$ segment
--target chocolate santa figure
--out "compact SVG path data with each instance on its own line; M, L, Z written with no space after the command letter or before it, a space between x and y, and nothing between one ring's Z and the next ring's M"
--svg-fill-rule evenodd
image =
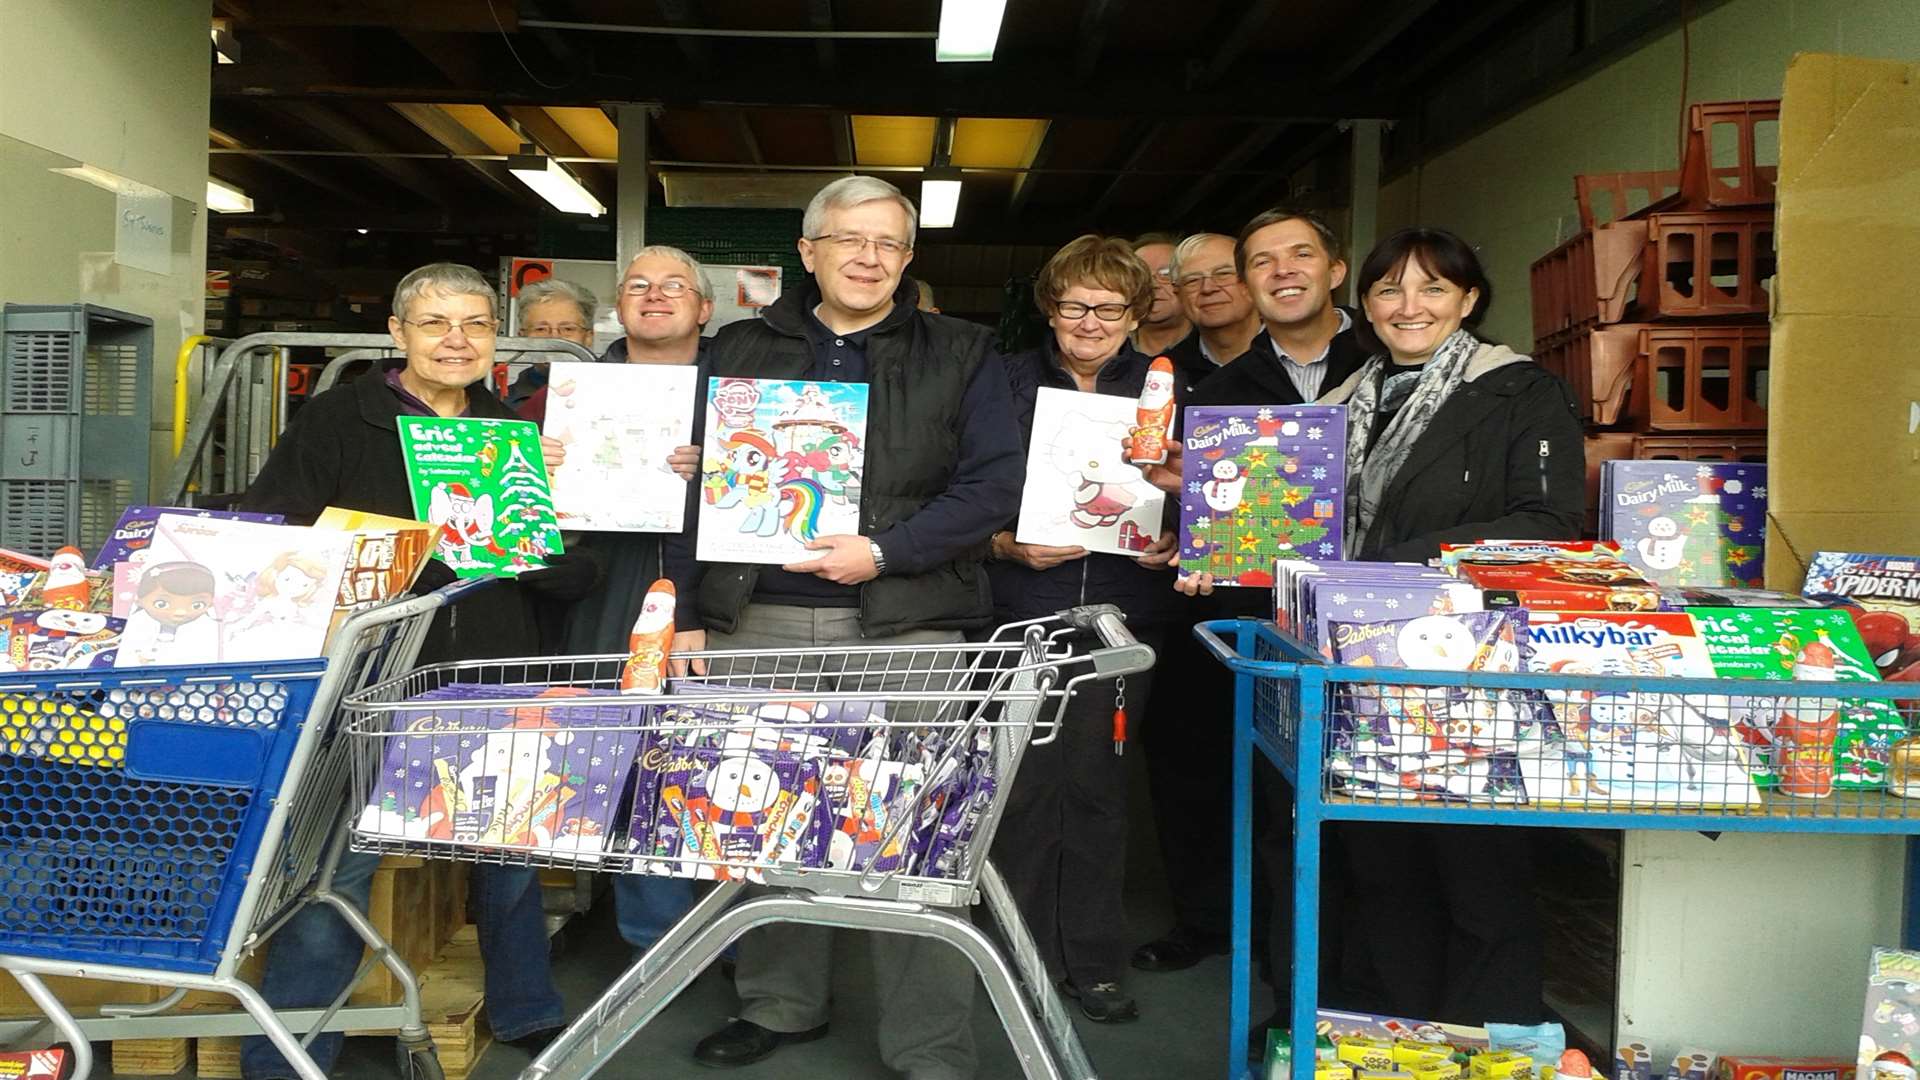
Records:
M650 585L630 636L629 657L623 668L621 687L626 692L657 695L664 692L668 675L668 662L674 631L674 617L677 595L673 582L663 578Z
M89 584L86 574L85 556L75 547L67 546L59 549L50 560L40 598L45 607L85 612L89 606Z
M1839 714L1831 699L1800 698L1787 705L1774 724L1775 757L1780 773L1779 791L1787 795L1800 798L1824 798L1832 794L1834 775L1834 741L1839 729ZM1832 682L1837 678L1835 649L1821 632L1818 639L1803 646L1792 663L1792 677L1799 681Z
M1168 458L1168 436L1174 413L1174 371L1171 359L1162 355L1152 362L1137 404L1136 419L1128 461L1134 464L1164 464Z

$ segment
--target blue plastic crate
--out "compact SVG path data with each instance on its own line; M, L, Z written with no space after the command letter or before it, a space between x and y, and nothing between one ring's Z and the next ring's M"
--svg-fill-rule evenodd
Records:
M205 973L217 966L290 760L325 666L320 660L263 664L0 675L0 952L66 961Z

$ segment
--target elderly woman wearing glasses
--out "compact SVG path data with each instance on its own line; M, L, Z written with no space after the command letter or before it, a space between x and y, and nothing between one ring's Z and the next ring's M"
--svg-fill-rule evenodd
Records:
M493 365L497 321L494 289L476 270L440 262L409 272L397 286L388 330L404 356L315 398L299 411L239 506L243 510L281 513L293 524L310 524L328 505L405 518L416 518L397 431L399 416L424 416L517 419L485 386ZM474 867L471 894L485 968L486 1010L496 1038L529 1049L542 1045L568 1018L551 975L541 896L534 870L481 864ZM591 555L557 555L545 567L473 592L435 618L420 653L420 663L534 655L538 650L532 604L536 596L572 601L592 590L599 573ZM331 908L305 907L273 940L261 989L270 1004L279 1009L325 1006L351 982L362 955L362 940ZM348 853L340 862L335 892L364 908L379 856ZM243 1048L242 1069L247 1080L275 1080L295 1074L264 1038L249 1038ZM323 1034L310 1047L316 1063L329 1074L340 1047L339 1034ZM455 576L441 561L431 560L420 578L420 590L449 584ZM558 443L542 440L551 455Z
M1051 973L1091 1020L1110 1023L1136 1020L1138 1008L1121 983L1127 960L1127 926L1122 900L1127 828L1126 771L1114 748L1114 713L1123 700L1145 705L1150 676L1140 675L1083 688L1069 703L1057 739L1030 749L1012 790L993 858L1005 874ZM1029 441L1046 453L1075 455L1086 448L1062 430L1034 430L1035 404L1039 388L1136 399L1152 362L1127 341L1154 303L1153 273L1123 240L1087 234L1069 243L1050 259L1035 281L1035 297L1054 331L1050 342L1007 361L1015 412ZM1142 558L1090 552L1084 547L1020 543L1010 527L993 535L993 560L989 566L997 612L1003 622L1043 616L1083 602L1110 602L1123 608L1135 635L1156 641L1155 617L1164 610L1172 532L1166 532ZM1080 505L1073 520L1104 507L1105 485Z

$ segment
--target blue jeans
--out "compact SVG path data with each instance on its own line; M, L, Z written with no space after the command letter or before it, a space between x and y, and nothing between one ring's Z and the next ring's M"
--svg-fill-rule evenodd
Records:
M504 1041L563 1026L566 1016L563 1001L553 982L540 888L535 870L475 864L468 887L484 963L487 1020L496 1037ZM260 992L275 1009L320 1008L332 1003L356 973L364 951L363 942L346 922L324 905L308 905L273 937ZM334 891L364 911L379 858L374 855L347 853L342 857L334 881ZM293 1080L295 1073L263 1035L244 1039L241 1069L246 1080ZM309 1048L317 1067L330 1075L344 1039L340 1033L323 1033Z
M616 923L622 939L639 951L649 948L661 939L695 903L694 880L685 878L676 878L636 873L615 875L613 884L616 906Z

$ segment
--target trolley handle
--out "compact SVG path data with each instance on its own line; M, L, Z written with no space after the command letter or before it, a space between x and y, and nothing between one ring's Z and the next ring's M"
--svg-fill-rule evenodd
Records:
M1219 634L1224 633L1238 633L1248 620L1227 619L1204 621L1193 626L1193 634L1215 658L1237 674L1264 677L1290 678L1299 676L1298 663L1257 660L1242 654L1236 646L1228 644Z
M1153 649L1137 640L1125 622L1126 615L1117 606L1110 604L1081 605L1062 612L1058 615L1063 621L1077 629L1097 634L1103 646L1090 652L1095 672L1101 677L1115 677L1142 673L1151 670L1156 660Z

